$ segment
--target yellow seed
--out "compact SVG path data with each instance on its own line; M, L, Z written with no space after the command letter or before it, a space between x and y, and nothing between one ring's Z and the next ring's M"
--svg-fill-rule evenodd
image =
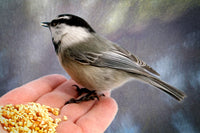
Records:
M35 130L38 131L39 129L39 127L35 127Z
M56 118L55 121L56 124L60 122L62 120L60 118Z
M68 119L67 116L63 116L63 120L66 121Z
M19 126L22 126L23 124L24 123L20 121L19 123L18 121Z

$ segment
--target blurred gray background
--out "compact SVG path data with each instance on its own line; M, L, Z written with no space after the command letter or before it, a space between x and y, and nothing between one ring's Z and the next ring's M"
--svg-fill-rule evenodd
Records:
M84 0L80 1L76 0L14 0L10 1L2 0L0 2L0 94L2 95L14 88L42 76L56 73L64 75L68 78L70 78L65 72L59 64L53 47L49 30L40 26L40 21L50 21L59 14L68 13L77 15L85 19L98 33L115 42L137 55L161 74L160 78L174 86L185 92L188 96L183 102L179 103L167 95L161 92L153 87L137 81L129 82L120 88L113 91L112 95L116 100L119 106L119 110L117 115L111 126L107 129L106 133L196 133L200 132L200 40L200 0L194 0L111 0Z

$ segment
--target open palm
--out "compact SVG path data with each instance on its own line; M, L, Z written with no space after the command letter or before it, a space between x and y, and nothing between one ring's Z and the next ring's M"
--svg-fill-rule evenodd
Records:
M77 84L72 80L68 80L64 77L60 75L50 75L38 79L28 83L24 85L9 92L0 98L0 105L13 104L24 104L30 102L36 102L42 104L48 105L54 107L60 108L60 115L57 117L61 117L65 115L68 117L68 121L62 121L57 128L57 132L60 133L68 132L73 133L103 133L110 124L114 118L116 114L117 110L117 105L114 99L112 99L107 93L106 97L101 97L99 101L94 100L94 101L83 102L78 104L72 104L64 105L66 101L72 98L76 98L77 94L76 90L72 85ZM2 132L3 132L1 128L0 130Z

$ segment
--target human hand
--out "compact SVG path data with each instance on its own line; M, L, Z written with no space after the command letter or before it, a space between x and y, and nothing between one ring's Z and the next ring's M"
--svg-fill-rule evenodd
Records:
M70 100L72 98L76 98L77 94L76 90L72 85L77 84L72 80L68 80L64 77L60 75L49 75L30 82L24 85L9 92L0 98L0 105L13 104L25 104L29 102L34 102L55 107L60 109L60 113L59 117L67 116L69 120L60 122L57 128L57 133L62 133L66 132L75 133L103 133L107 128L110 124L114 118L117 112L117 104L114 99L112 99L107 93L105 97L101 97L99 101L94 100L94 101L83 102L78 104L70 104L64 105L66 101ZM0 132L6 132L1 127Z

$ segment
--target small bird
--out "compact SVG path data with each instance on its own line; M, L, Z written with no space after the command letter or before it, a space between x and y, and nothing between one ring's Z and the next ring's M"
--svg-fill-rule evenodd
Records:
M69 14L61 14L54 19L50 22L42 22L41 25L50 29L52 37L53 44L57 55L61 64L66 71L71 77L74 81L87 88L81 89L76 85L75 86L77 89L79 95L85 93L87 94L78 99L72 99L65 103L67 104L72 103L78 103L84 101L94 100L95 98L99 99L99 96L103 96L103 92L111 90L118 87L122 85L126 82L134 78L149 84L156 87L170 95L179 101L183 100L186 95L181 91L159 79L155 75L160 76L157 72L143 61L136 56L125 49L110 41L104 38L97 34L93 28L83 19L75 15Z

